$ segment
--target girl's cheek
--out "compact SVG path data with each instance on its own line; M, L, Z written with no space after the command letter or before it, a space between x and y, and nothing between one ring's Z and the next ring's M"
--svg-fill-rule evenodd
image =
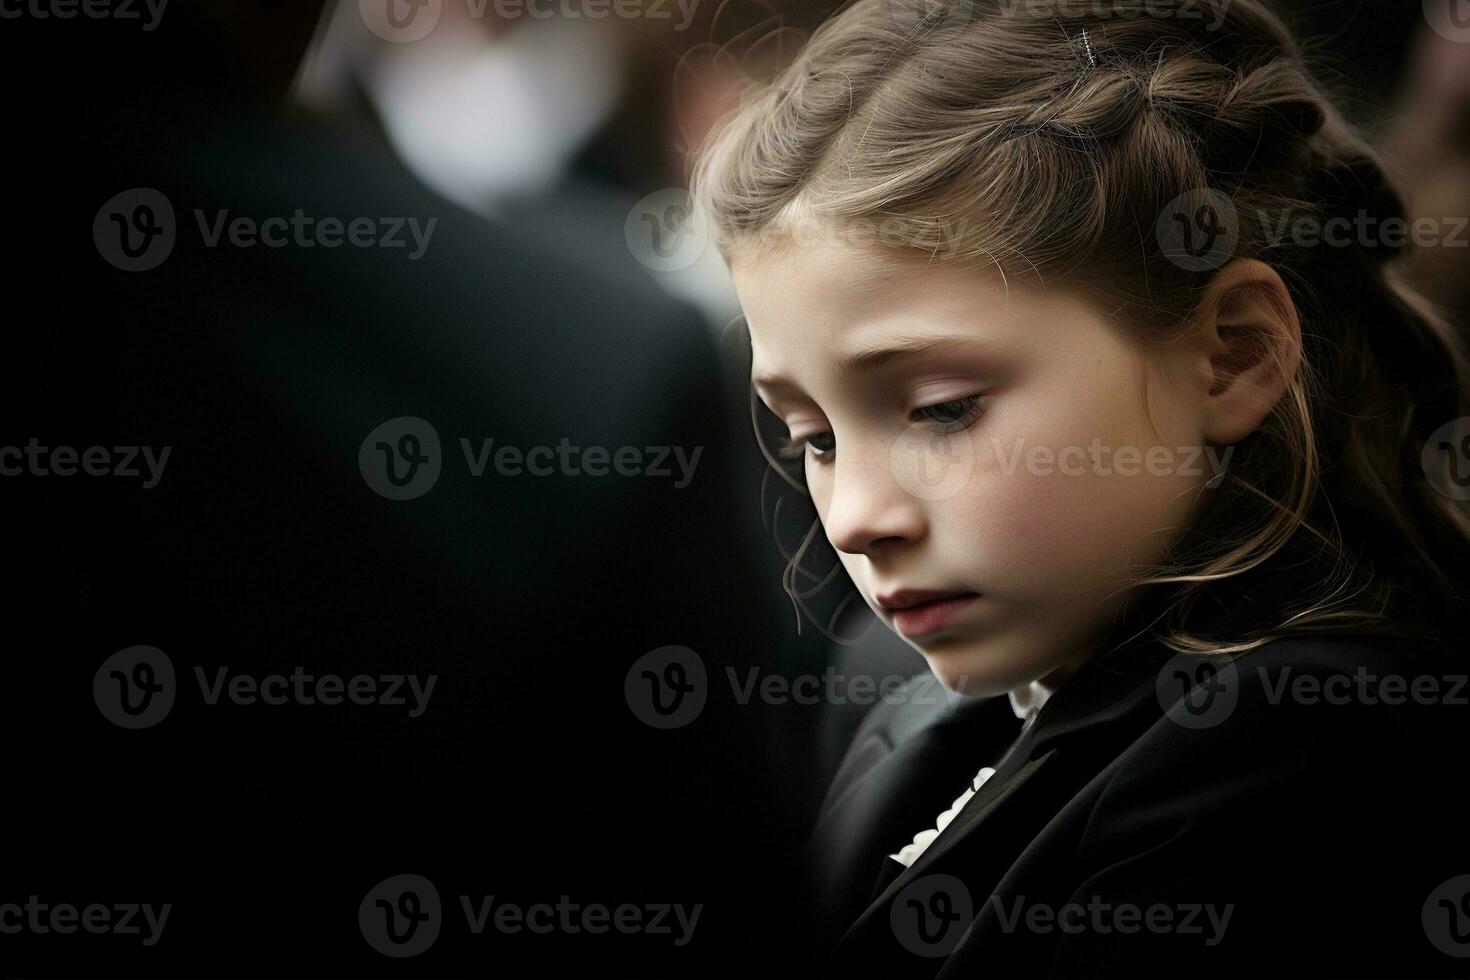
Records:
M1002 454L987 445L985 458L965 496L961 518L970 547L991 573L1016 584L1029 583L1048 588L1066 587L1084 591L1113 586L1134 565L1160 556L1170 528L1184 519L1189 487L1172 474L1155 474L1118 462L1116 449L1130 445L1145 454L1153 442L1140 442L1137 431L1125 424L1115 427L1076 430L1061 437L1044 432L1013 441Z
M1076 567L1078 539L1092 522L1090 511L1093 505L1086 494L1077 493L1076 478L1037 475L1024 464L1008 473L998 469L985 472L971 487L965 521L974 552L989 574L1011 583L1048 580L1060 574L1067 566Z

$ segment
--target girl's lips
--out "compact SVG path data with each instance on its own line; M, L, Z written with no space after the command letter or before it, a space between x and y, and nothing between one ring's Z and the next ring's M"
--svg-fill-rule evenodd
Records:
M979 596L976 592L938 599L892 611L895 628L904 636L911 639L922 637L942 630L958 619Z

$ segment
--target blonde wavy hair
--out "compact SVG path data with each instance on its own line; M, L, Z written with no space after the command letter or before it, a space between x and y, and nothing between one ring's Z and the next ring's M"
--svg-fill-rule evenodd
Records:
M1010 281L1063 282L1089 293L1144 350L1169 345L1194 327L1192 317L1216 267L1181 260L1154 221L1186 199L1240 215L1288 214L1318 221L1359 214L1403 220L1405 207L1377 155L1336 109L1283 21L1259 0L1056 0L856 0L820 26L790 64L742 93L739 105L712 130L696 157L690 188L727 260L743 249L767 247L802 222L881 222L884 244L1000 270ZM1139 575L1133 585L1163 589L1161 640L1177 651L1239 653L1286 635L1347 630L1441 636L1457 623L1470 561L1470 518L1465 503L1435 490L1423 451L1430 432L1467 413L1466 358L1449 326L1404 281L1395 261L1403 251L1364 239L1336 249L1271 235L1263 223L1240 219L1229 257L1256 257L1277 269L1299 310L1303 329L1303 364L1269 419L1238 448L1225 484L1208 494L1164 565ZM1227 583L1245 592L1271 562L1314 569L1305 590L1281 598L1265 619L1204 633L1193 622L1199 599ZM795 600L793 568L814 537L814 524L784 577Z

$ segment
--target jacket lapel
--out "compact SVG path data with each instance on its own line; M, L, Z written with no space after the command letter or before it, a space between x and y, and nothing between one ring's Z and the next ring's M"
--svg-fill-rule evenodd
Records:
M837 776L806 848L816 891L814 898L822 938L833 942L864 907L874 888L903 866L886 856L898 849L958 796L981 763L974 761L976 751L992 752L1010 740L1019 724L1004 696L999 698L961 699L916 727L864 734Z
M1054 693L996 768L996 773L973 795L964 808L907 869L885 857L891 867L880 873L869 903L843 935L835 951L838 958L861 957L878 932L887 946L891 905L910 883L931 874L955 873L974 887L986 890L1059 805L1132 733L1153 722L1162 712L1156 693L1158 670L1171 654L1156 643L1139 641L1088 661ZM971 895L978 902L986 895Z

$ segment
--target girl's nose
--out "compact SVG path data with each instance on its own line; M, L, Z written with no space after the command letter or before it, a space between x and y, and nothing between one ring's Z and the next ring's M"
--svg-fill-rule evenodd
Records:
M867 555L885 544L917 540L924 530L924 501L907 492L896 478L887 453L876 447L873 451L839 453L823 525L830 543L840 552Z

